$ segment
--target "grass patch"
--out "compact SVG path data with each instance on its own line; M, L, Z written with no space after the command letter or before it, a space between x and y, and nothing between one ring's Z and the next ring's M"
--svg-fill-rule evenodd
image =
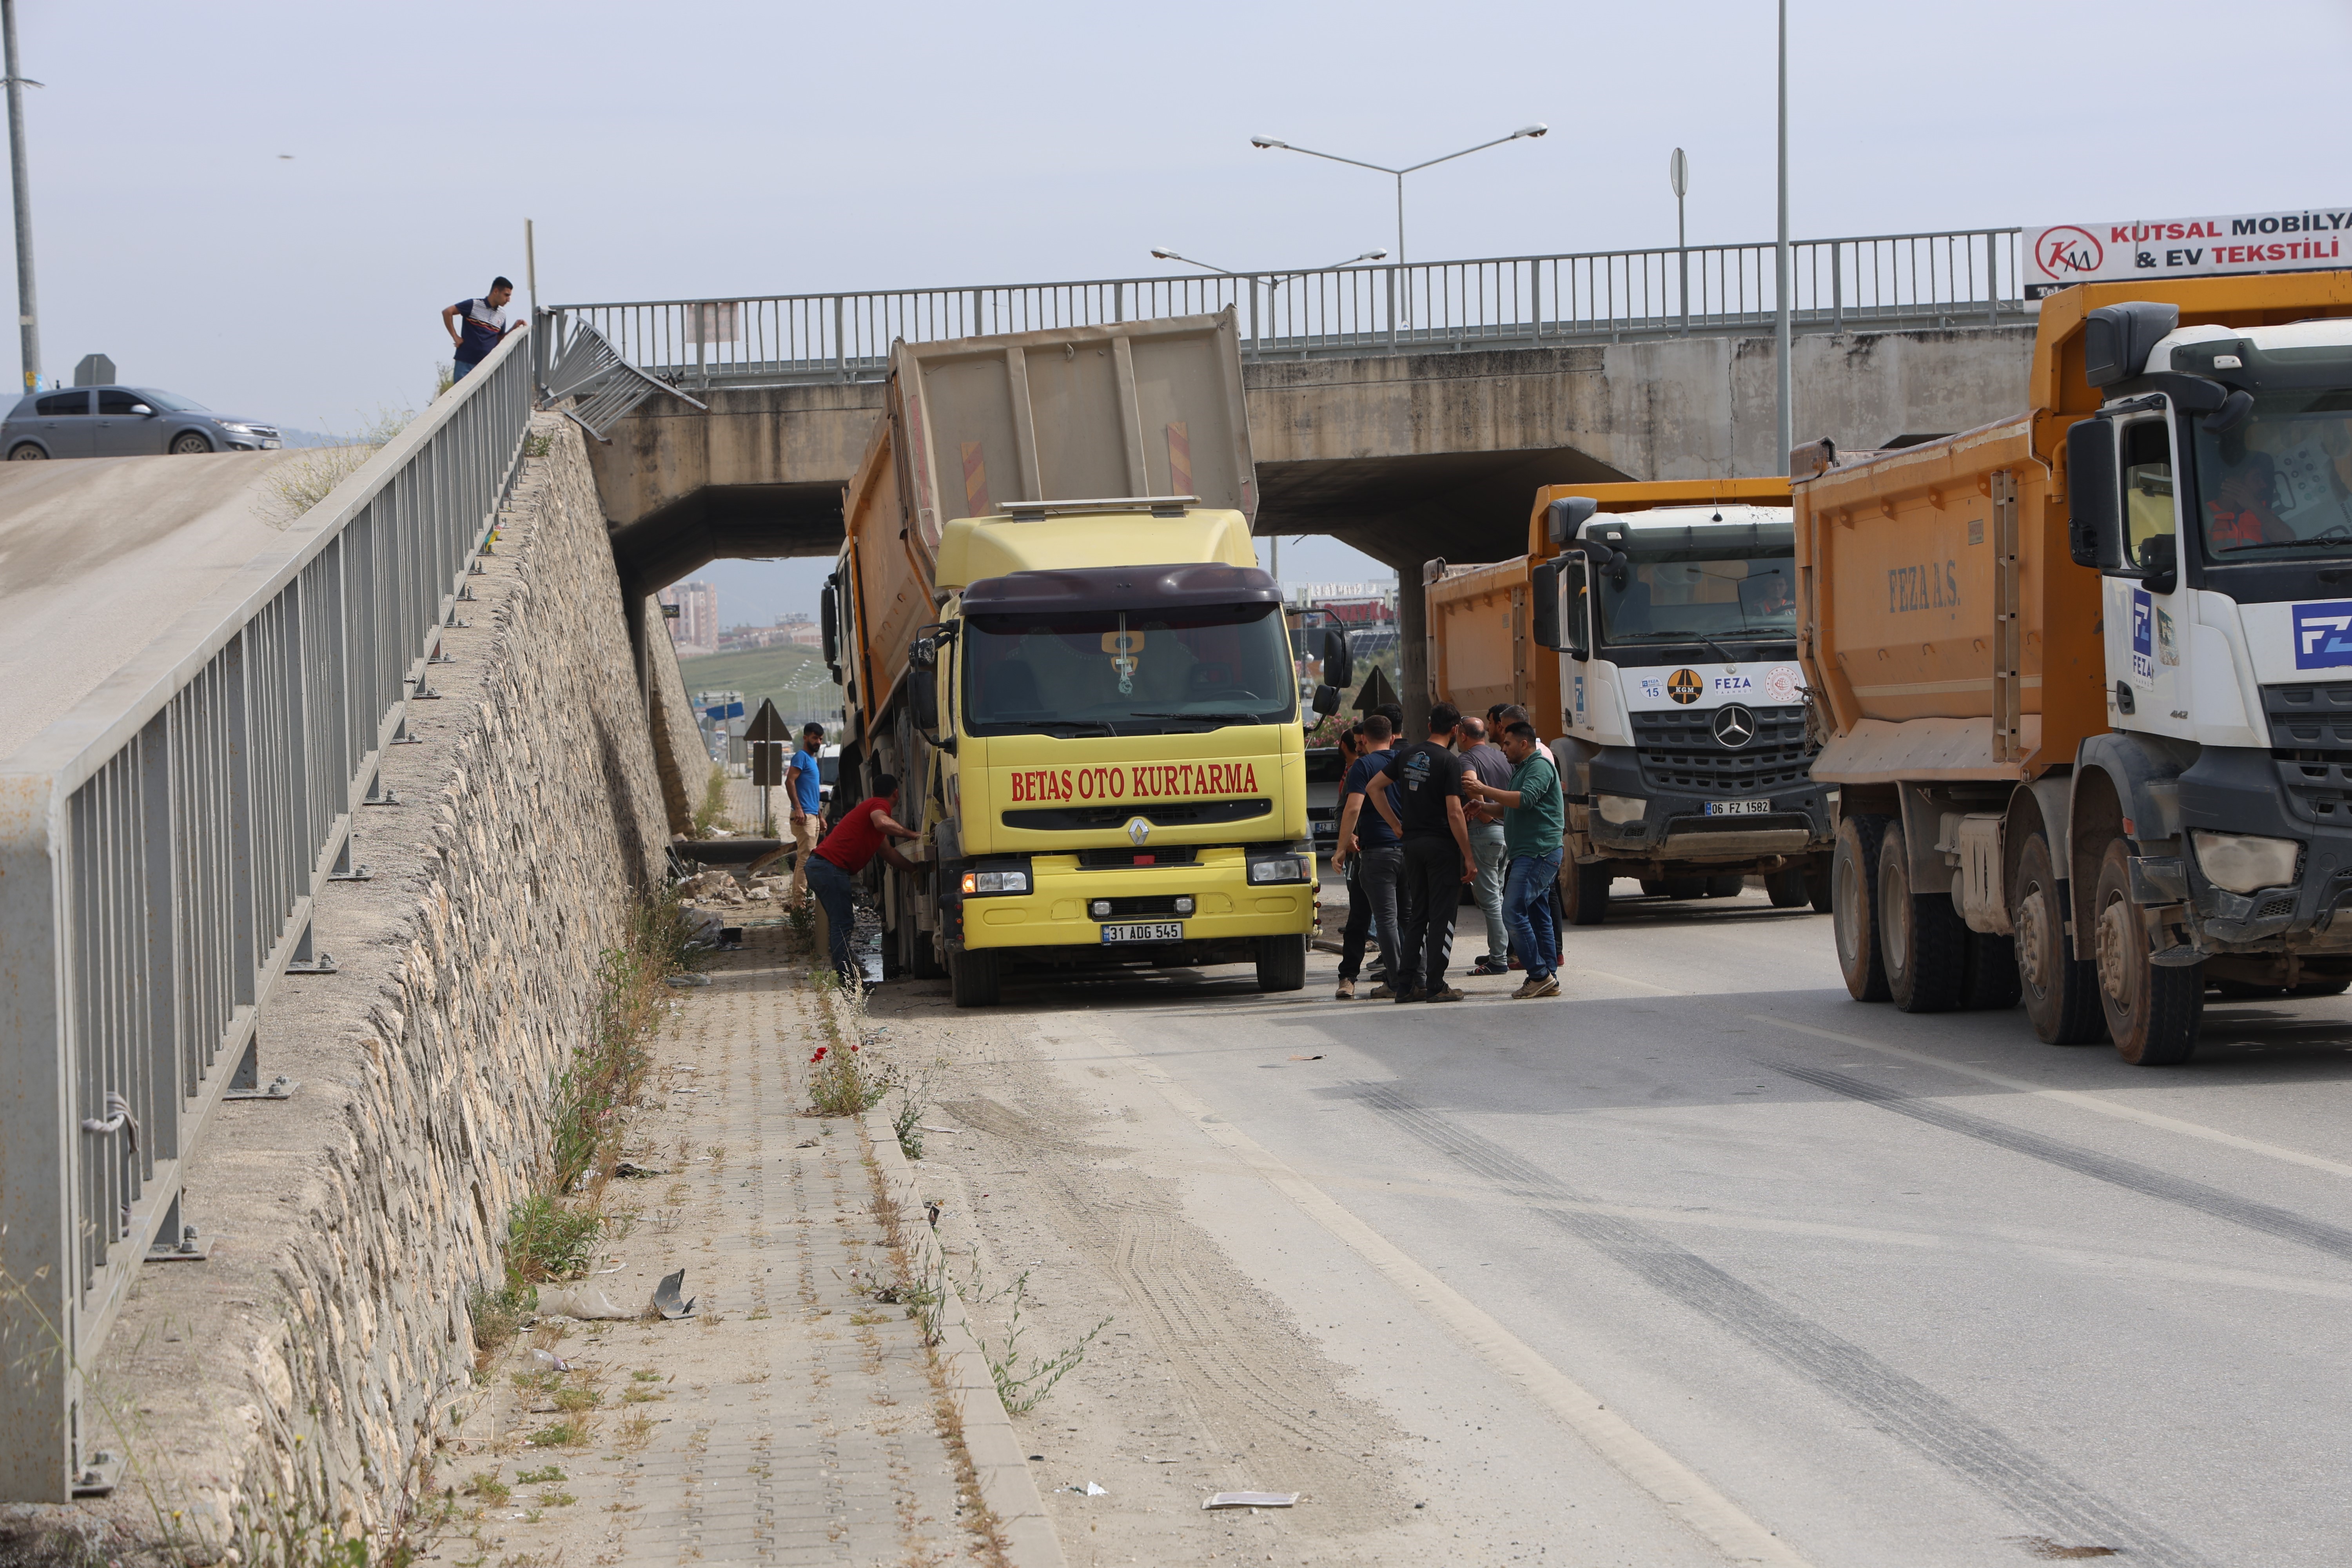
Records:
M536 1469L521 1472L516 1478L519 1484L541 1485L563 1482L569 1478L559 1467L550 1465Z
M509 1268L527 1282L576 1279L585 1273L593 1262L596 1245L603 1230L603 1217L592 1209L572 1207L551 1196L536 1195L515 1203L509 1213Z
M468 1305L478 1354L478 1370L487 1370L488 1362L510 1342L537 1305L534 1287L510 1277L508 1283L495 1290L476 1288L469 1295Z
M495 1506L504 1504L511 1495L511 1489L498 1479L496 1472L481 1472L470 1477L464 1489L465 1495L478 1499L487 1504Z
M265 478L259 509L267 521L282 529L299 520L360 468L415 417L413 411L380 409L376 421L365 430L346 437L336 432L338 444L315 449L302 457L279 463Z
M530 1435L525 1440L530 1446L540 1447L580 1447L587 1445L592 1437L587 1422L575 1417L572 1417L550 1425Z
M708 776L703 798L694 814L692 821L694 837L709 837L713 827L724 824L732 826L728 793L728 776L723 767L714 764Z

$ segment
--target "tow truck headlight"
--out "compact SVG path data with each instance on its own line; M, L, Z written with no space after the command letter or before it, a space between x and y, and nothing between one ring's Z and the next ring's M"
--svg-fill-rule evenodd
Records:
M1248 881L1253 884L1299 882L1309 879L1305 858L1295 856L1285 856L1280 858L1253 860L1248 865Z
M1110 901L1107 900L1094 900L1089 906L1089 912L1092 917L1097 919L1106 919L1110 915L1112 909Z
M1029 872L1022 869L966 871L961 877L961 889L967 895L1025 893L1031 889Z
M1646 801L1643 798L1601 794L1596 796L1597 808L1604 822L1620 825L1642 821L1646 812Z
M1174 898L1172 904L1173 912L1181 916L1189 916L1194 913L1196 906L1194 897L1188 895L1179 895Z
M2296 840L2197 830L2191 836L2198 861L2207 879L2216 886L2239 894L2250 894L2263 889L2285 885L2294 880L2301 846Z

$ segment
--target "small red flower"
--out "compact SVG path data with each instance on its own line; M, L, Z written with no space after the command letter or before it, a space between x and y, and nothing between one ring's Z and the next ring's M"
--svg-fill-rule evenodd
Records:
M828 1047L820 1046L810 1058L812 1064L822 1062L826 1055Z

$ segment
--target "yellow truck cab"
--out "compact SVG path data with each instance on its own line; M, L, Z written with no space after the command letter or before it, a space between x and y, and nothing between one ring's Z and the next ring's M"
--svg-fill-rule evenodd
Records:
M888 412L845 504L849 540L834 583L837 659L845 678L857 767L902 779L900 819L919 831L920 879L884 880L885 960L919 975L946 969L959 1006L994 1003L1008 965L1062 973L1252 961L1262 990L1298 989L1316 915L1316 866L1307 817L1302 702L1279 586L1258 564L1250 534L1255 499L1232 313L898 349ZM972 513L926 526L945 507L929 479L947 467ZM1335 634L1326 655L1334 685L1348 679L1346 642ZM1082 486L1131 488L1132 495L1085 500ZM1324 685L1310 706L1328 712L1339 694Z

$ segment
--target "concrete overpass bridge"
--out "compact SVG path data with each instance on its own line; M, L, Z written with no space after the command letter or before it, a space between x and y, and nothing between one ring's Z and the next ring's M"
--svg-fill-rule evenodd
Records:
M830 553L838 539L837 489L866 438L888 342L1235 307L1244 320L1265 531L1331 532L1409 572L1429 554L1493 557L1518 549L1529 492L1540 481L1774 470L1768 247L1284 274L557 309L516 337L292 527L257 527L220 484L236 459L99 459L55 481L101 510L124 494L121 465L184 464L190 522L138 536L145 571L177 586L127 624L119 580L91 572L36 584L53 626L103 629L117 646L101 671L41 686L55 710L0 713L0 1501L60 1502L117 1484L101 1453L176 1467L170 1517L215 1540L299 1466L323 1519L379 1520L474 1373L468 1294L499 1278L506 1215L543 1152L553 1086L595 1016L598 953L621 942L691 811L699 752L667 639L649 631L645 595L719 555ZM1798 428L1859 445L1969 426L2018 403L2030 339L2013 231L1833 241L1799 247ZM152 1493L118 1507L122 1530L153 1532ZM0 537L11 562L42 560L38 540ZM82 527L64 500L25 527Z
M1264 274L556 307L544 313L552 382L634 393L593 425L592 460L624 579L649 593L723 557L832 554L841 541L840 499L880 409L888 343L1235 310L1244 338L1244 377L1261 490L1260 533L1333 535L1416 580L1425 559L1493 560L1522 549L1530 495L1539 484L1748 476L1779 471L1770 246L1739 246ZM2033 319L2021 296L2016 230L1826 240L1795 246L1795 428L1860 448L1971 427L2022 405ZM1419 604L1407 595L1402 630L1411 676L1421 657ZM611 368L606 345L640 375Z

